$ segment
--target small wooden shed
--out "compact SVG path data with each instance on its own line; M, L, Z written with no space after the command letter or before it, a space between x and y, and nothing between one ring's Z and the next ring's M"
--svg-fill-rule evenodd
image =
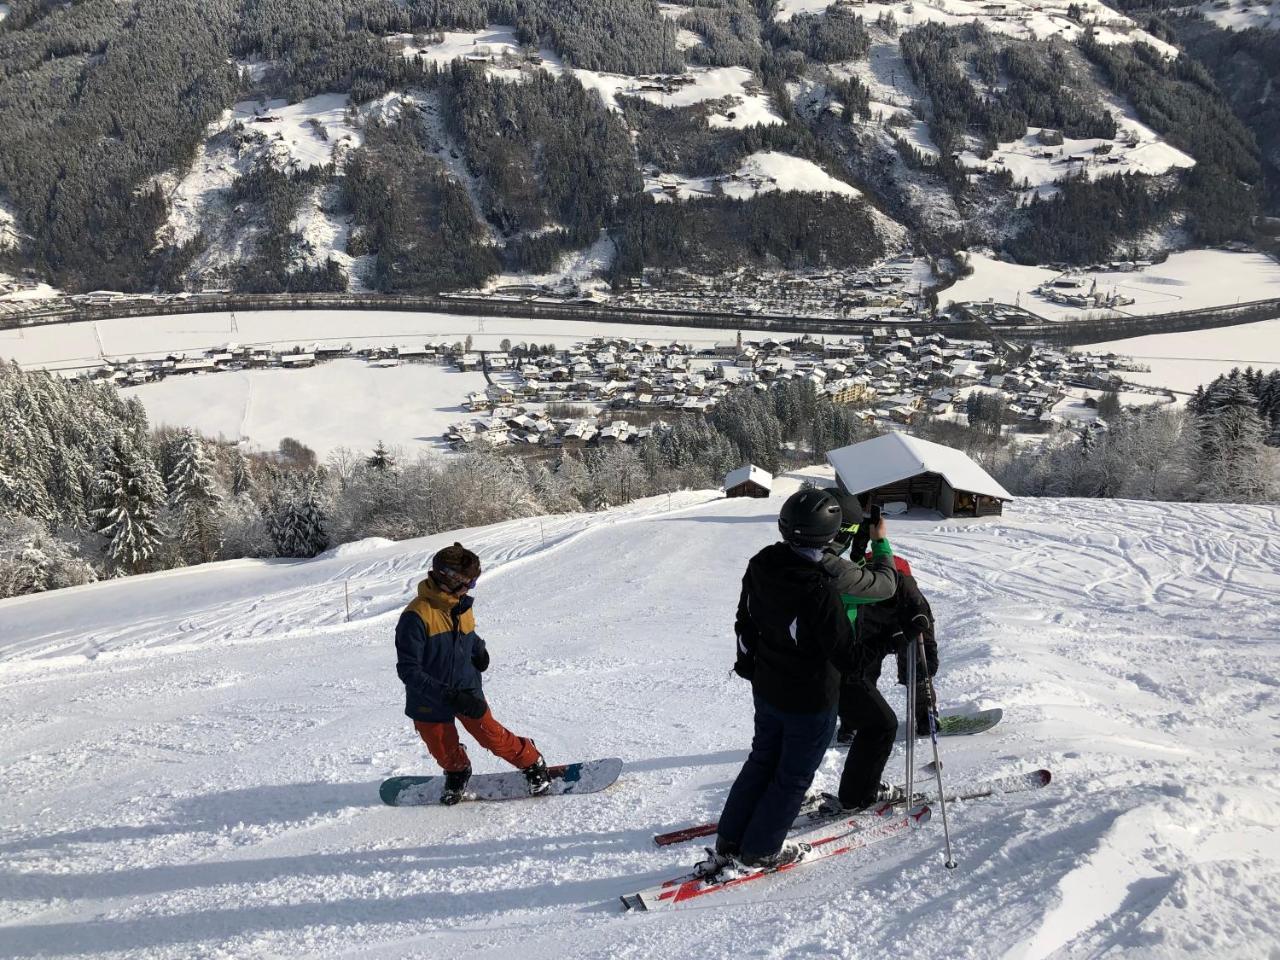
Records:
M773 477L768 472L749 463L731 472L725 476L724 485L726 497L745 497L764 498L770 495Z
M828 452L827 459L835 470L838 485L847 492L856 495L864 504L902 502L909 506L938 510L944 517L1002 515L1003 502L1014 499L998 482L962 451L897 432L892 432L873 439Z

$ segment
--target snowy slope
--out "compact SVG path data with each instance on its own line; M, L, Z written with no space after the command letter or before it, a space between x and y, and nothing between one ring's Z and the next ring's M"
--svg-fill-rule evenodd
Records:
M455 538L354 545L312 562L233 563L0 603L0 760L5 801L0 824L0 956L603 957L709 956L828 957L1274 956L1280 903L1276 734L1280 509L1087 501L1018 501L1002 521L895 520L891 536L913 563L940 621L945 702L1004 705L1007 720L992 733L944 744L953 781L1050 764L1058 780L1043 793L951 808L959 870L941 867L939 823L872 856L849 855L704 906L648 916L620 916L615 897L670 874L695 851L652 848L653 830L716 814L748 742L749 691L729 673L732 611L745 558L773 538L777 507L796 482L780 481L774 499L725 501L706 491L661 498L604 514L517 521L459 535L480 550L486 569L477 592L479 624L494 657L486 686L497 713L556 759L619 755L629 764L617 786L601 795L449 809L388 809L376 802L381 777L431 768L403 715L390 636L399 609L433 549ZM352 622L344 623L343 580L351 579ZM839 771L834 753L819 776L830 787ZM498 770L497 760L472 752L478 770Z

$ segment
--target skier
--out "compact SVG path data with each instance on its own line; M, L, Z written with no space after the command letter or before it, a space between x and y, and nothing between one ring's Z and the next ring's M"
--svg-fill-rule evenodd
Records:
M455 717L481 746L521 770L528 782L532 796L548 791L550 780L545 761L532 740L514 735L494 718L482 692L481 675L491 662L484 641L477 635L469 590L474 587L482 569L477 555L456 542L434 554L429 575L418 584L417 596L405 609L396 626L397 672L406 689L406 711L427 749L446 774L441 804L458 804L472 772L467 752L460 742L455 723Z
M755 712L752 749L730 791L720 818L715 849L698 869L705 874L718 872L735 860L743 869L767 868L799 860L808 850L805 844L783 843L834 733L840 674L864 669L831 569L847 574L845 587L855 584L859 595L882 600L892 595L897 580L883 522L873 531L872 562L862 570L842 560L824 560L822 550L841 529L841 508L825 490L805 489L790 496L781 509L778 525L784 541L764 548L748 562L736 618L737 652L734 671L752 683Z
M929 730L929 686L938 664L931 610L918 587L906 559L894 555L893 562L898 575L895 592L891 598L873 603L846 589L838 578L847 617L853 625L856 641L864 653L861 669L843 674L839 697L839 742L850 745L837 796L826 795L822 808L827 812L864 808L878 801L896 798L896 790L880 780L898 730L898 718L877 688L885 655L896 654L900 684L907 683L907 657L915 655L914 641L919 635L925 642L927 670L917 672L915 713L918 731ZM858 530L863 513L861 503L854 497L841 494L842 532L829 550L851 549L860 557L867 530ZM866 554L867 561L874 560L874 552ZM874 525L879 513L870 520Z

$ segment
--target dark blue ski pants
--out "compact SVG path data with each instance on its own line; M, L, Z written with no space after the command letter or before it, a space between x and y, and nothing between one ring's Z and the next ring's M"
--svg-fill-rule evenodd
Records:
M731 789L719 821L718 836L722 844L735 845L745 859L771 856L780 850L834 734L837 713L835 707L816 715L781 712L756 695L754 733L751 751Z

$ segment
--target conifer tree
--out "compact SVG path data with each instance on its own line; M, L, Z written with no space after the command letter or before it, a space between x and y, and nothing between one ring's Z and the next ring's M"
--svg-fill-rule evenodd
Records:
M189 431L184 431L173 444L173 469L169 476L170 501L178 515L177 534L184 552L191 561L202 563L216 559L221 543L219 520L223 499L214 472L214 465L200 437Z
M105 448L95 486L98 505L94 511L97 532L107 538L106 559L109 567L118 572L132 574L143 572L151 567L164 536L158 517L165 501L164 486L159 474L149 458L142 454L125 432L117 432Z

